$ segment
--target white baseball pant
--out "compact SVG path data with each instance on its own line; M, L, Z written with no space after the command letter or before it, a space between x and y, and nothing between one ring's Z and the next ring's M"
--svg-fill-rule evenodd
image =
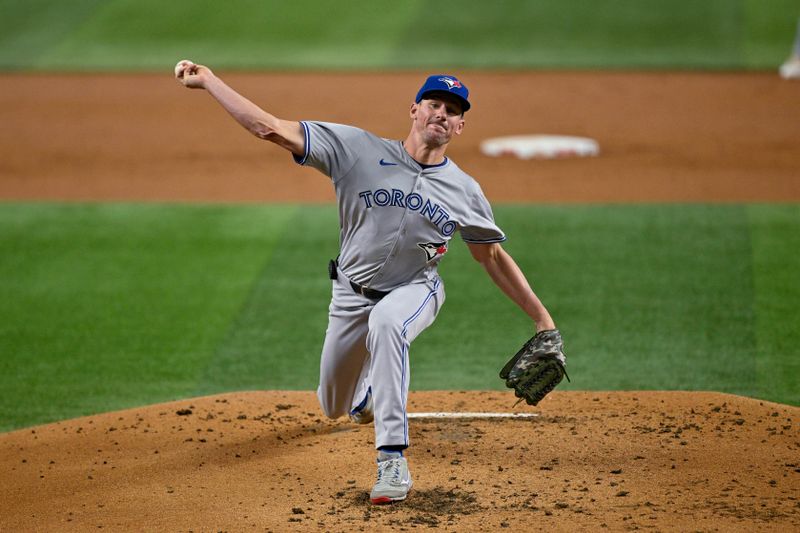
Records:
M379 301L372 300L354 292L346 276L339 270L338 280L333 280L332 298L329 310L329 322L320 362L320 380L318 396L323 412L332 419L347 414L365 398L368 387L372 388L374 411L375 446L408 445L407 401L410 375L409 364L409 347L412 341L434 321L445 299L444 287L439 277L425 283L410 284L396 289Z

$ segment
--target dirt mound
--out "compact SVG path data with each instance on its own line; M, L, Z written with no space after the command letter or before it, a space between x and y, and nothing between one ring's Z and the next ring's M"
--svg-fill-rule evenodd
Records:
M519 408L538 417L515 419L411 419L409 461L416 486L405 503L378 507L368 504L368 492L374 480L373 428L323 418L312 392L253 392L206 397L76 419L0 435L0 531L82 531L103 529L117 531L283 531L287 530L342 531L423 528L451 530L528 530L533 523L546 530L613 529L784 531L800 529L800 408L716 393L662 392L611 393L555 391L538 408ZM509 412L514 399L505 392L416 392L410 396L411 412L458 411Z

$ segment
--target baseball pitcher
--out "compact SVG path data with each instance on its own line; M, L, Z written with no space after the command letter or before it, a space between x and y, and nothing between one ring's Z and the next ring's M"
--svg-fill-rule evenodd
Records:
M299 122L277 118L237 93L206 67L184 59L175 66L175 77L187 88L205 89L235 120L254 135L290 151L298 164L313 167L330 178L337 197L340 221L340 255L328 265L332 288L328 326L321 356L318 396L323 412L332 419L348 414L355 423L373 423L378 457L377 480L371 492L371 502L378 504L404 500L413 485L404 451L409 445L407 402L409 387L409 348L414 339L434 321L445 300L445 290L437 268L457 232L497 286L532 319L537 333L506 365L499 375L521 400L534 405L565 376L563 345L555 323L510 255L500 245L507 238L495 222L489 204L477 182L445 155L448 144L465 130L465 114L470 108L468 89L453 75L433 75L426 79L409 109L410 132L404 141L383 139L354 126L311 121Z

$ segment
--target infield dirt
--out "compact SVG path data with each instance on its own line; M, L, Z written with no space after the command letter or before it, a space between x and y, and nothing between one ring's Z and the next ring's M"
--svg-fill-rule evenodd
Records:
M465 132L447 152L461 167L478 179L490 200L497 202L708 202L800 201L800 86L771 74L465 72L474 105L468 113ZM0 107L4 122L0 134L0 199L136 200L227 202L329 202L334 198L329 181L317 171L296 166L286 152L248 135L203 91L188 91L171 78L171 66L163 75L95 76L7 75L0 77ZM424 75L420 73L230 75L224 78L247 97L283 118L323 120L357 125L385 137L404 138L409 128L408 109ZM478 144L487 137L533 133L587 136L600 142L601 157L553 161L523 161L510 158L495 159L481 155Z
M409 500L396 506L372 507L366 499L374 477L372 428L323 419L311 392L254 392L201 398L78 419L0 435L0 531L364 531L436 528L452 531L523 530L800 531L800 408L715 393L663 392L555 393L535 409L540 417L523 420L412 420L409 458L416 485ZM466 73L462 74L474 96L466 130L448 154L477 179L494 202L800 202L800 84L783 81L773 74L697 73ZM3 75L0 79L0 151L0 199L243 202L328 202L334 198L330 185L319 173L297 167L285 153L243 133L205 93L187 91L170 78L171 67L162 75ZM354 123L387 137L402 138L407 131L407 109L422 73L314 74L229 75L224 78L256 102L286 118ZM477 148L485 137L528 133L568 134L594 137L602 147L599 158L549 161L484 158ZM411 411L510 411L511 393L432 392L411 394Z
M716 393L666 392L555 392L534 409L538 418L515 420L411 420L409 461L416 486L403 504L370 506L367 495L375 476L372 428L322 418L312 392L257 392L212 396L78 419L0 435L0 469L4 496L0 502L0 528L4 531L369 531L435 528L452 531L532 530L569 531L649 529L679 531L796 531L800 524L800 470L798 422L799 408ZM511 394L470 392L412 392L409 407L410 412L459 411L510 412Z

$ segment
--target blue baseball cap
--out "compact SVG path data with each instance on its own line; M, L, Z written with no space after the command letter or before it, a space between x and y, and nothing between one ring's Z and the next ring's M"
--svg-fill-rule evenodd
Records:
M418 103L429 93L434 92L443 92L452 94L458 98L462 105L462 109L465 113L471 106L468 100L469 92L466 86L461 83L455 76L438 74L440 75L435 75L429 76L417 94L415 102Z

